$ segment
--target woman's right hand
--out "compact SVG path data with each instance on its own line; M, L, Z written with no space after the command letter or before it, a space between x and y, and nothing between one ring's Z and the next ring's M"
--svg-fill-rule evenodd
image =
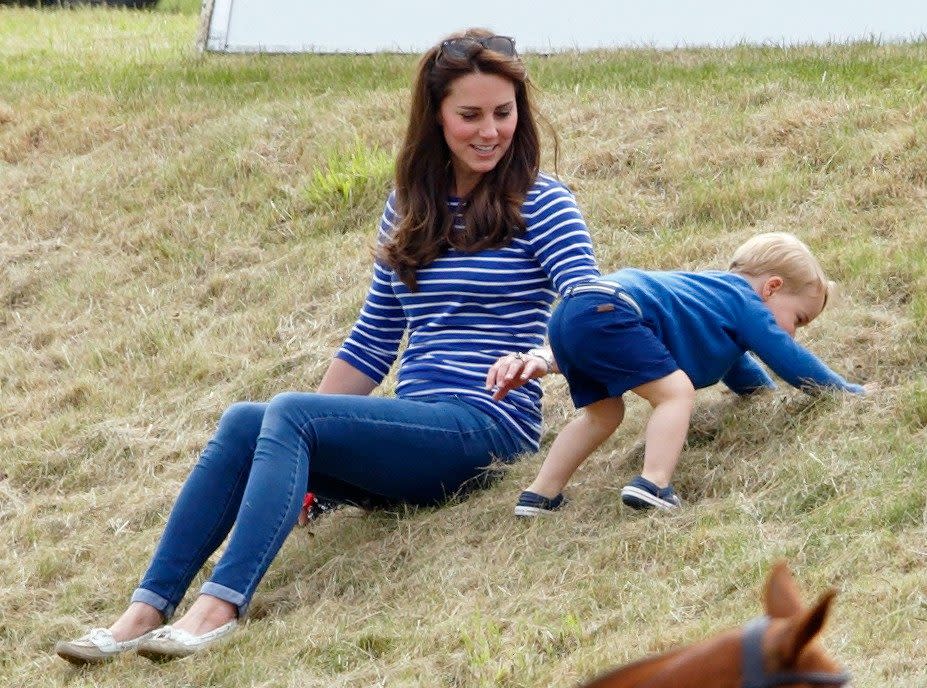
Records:
M542 377L549 372L547 362L539 356L518 352L502 356L489 368L486 380L486 389L493 392L492 397L495 401L505 397L509 391L524 385L528 380Z

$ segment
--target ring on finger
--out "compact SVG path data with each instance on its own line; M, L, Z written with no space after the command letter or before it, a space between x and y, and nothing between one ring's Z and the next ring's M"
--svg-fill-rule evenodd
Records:
M524 359L524 355L520 352L515 352L513 355L515 359L519 361L523 361Z

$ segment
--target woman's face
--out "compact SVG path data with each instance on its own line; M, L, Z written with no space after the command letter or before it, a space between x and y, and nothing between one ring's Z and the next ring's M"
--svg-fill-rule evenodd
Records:
M465 196L475 187L482 175L494 169L511 144L518 120L514 83L498 75L473 72L451 82L449 93L440 104L438 120L451 153L451 162L454 174L456 196Z

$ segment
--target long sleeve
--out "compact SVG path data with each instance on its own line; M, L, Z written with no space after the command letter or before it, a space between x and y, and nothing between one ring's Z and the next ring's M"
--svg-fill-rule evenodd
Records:
M819 388L837 389L857 394L864 394L864 388L860 385L849 382L832 370L812 353L800 345L777 325L771 313L758 301L745 316L745 326L741 333L748 349L752 351L778 375L789 384L806 392L812 392Z
M372 281L359 315L351 331L335 356L349 363L379 384L387 374L397 357L400 343L408 325L405 312L393 289L391 282L391 271L377 261L374 266ZM378 243L382 243L392 230L395 214L393 209L394 195L390 194L380 222Z
M777 386L766 372L753 358L749 353L744 353L731 367L722 378L723 382L735 393L741 395L746 395L765 388L773 389Z
M562 185L557 184L550 187L538 195L525 217L529 227L529 243L539 263L548 276L558 293L563 294L568 286L595 279L600 276L587 226L572 194Z

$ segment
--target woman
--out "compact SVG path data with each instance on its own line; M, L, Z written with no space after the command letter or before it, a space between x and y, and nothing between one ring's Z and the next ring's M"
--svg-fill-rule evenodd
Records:
M247 611L254 590L297 519L306 487L324 496L371 503L435 504L475 483L494 459L506 461L539 448L540 388L535 380L496 401L486 385L491 365L508 351L524 352L542 343L553 298L571 285L598 276L587 229L571 195L558 181L539 173L539 138L528 90L528 77L512 40L480 29L452 36L429 50L419 62L407 132L397 160L395 186L382 215L372 284L357 322L324 375L317 393L283 393L266 403L241 403L230 406L181 491L151 564L125 613L111 626L57 646L56 653L74 663L99 662L131 649L155 660L182 656L203 649L230 633ZM165 627L196 572L232 531L227 547L197 599L177 622ZM409 339L400 364L396 399L369 396L390 369L405 331Z

